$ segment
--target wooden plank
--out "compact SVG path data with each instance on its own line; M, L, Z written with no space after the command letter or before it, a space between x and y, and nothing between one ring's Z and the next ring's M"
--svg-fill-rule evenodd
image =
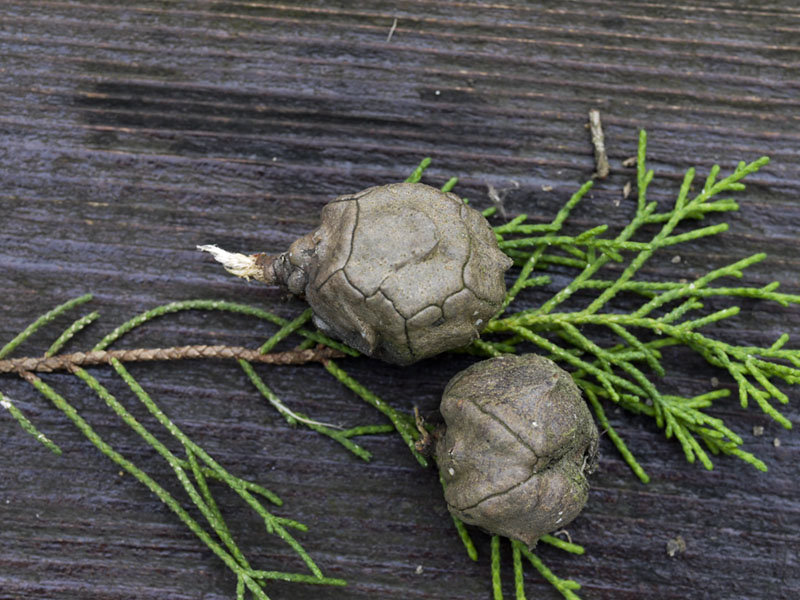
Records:
M418 0L350 2L84 1L6 0L0 7L0 340L8 340L48 308L89 291L103 318L73 344L81 349L130 316L164 302L202 297L246 302L292 318L304 307L275 290L234 280L193 249L211 241L232 249L278 251L315 226L321 206L338 194L404 178L424 155L435 159L426 181L440 184L453 174L461 178L458 191L480 206L488 205L487 186L520 188L508 194L507 209L546 222L595 169L585 121L590 107L602 112L612 171L575 215L575 229L605 222L619 228L633 212L620 190L634 175L620 162L635 153L637 130L647 128L651 163L658 173L650 198L666 202L675 194L684 170L770 155L774 162L752 178L723 239L702 241L652 264L644 273L651 278L689 277L764 249L770 255L746 277L758 285L781 279L785 292L799 293L800 167L800 9L786 0L754 5L603 1L509 4ZM136 365L130 369L181 427L231 470L274 489L286 502L280 513L310 525L299 538L327 574L349 580L347 589L280 584L270 588L271 598L489 598L488 538L476 532L480 561L468 560L446 514L434 471L420 469L396 435L364 440L375 459L365 464L316 434L290 427L255 394L235 364ZM800 596L800 514L797 435L733 401L717 410L771 469L764 475L735 460L717 459L714 472L685 463L681 450L647 422L611 411L610 418L654 479L647 487L637 482L606 439L588 507L568 531L588 552L581 558L543 547L540 555L557 574L581 581L583 598L791 598ZM228 571L154 496L96 451L75 428L22 381L3 376L0 387L66 454L55 459L6 415L0 422L0 598L231 598L236 585ZM396 408L434 414L445 381L471 361L447 356L402 369L363 360L347 361L348 370ZM262 367L257 368L292 409L347 425L381 420L318 367ZM256 346L275 329L245 317L185 313L154 322L122 346L216 343ZM122 454L140 463L173 493L180 493L169 469L73 376L46 376ZM717 335L767 345L784 332L800 332L800 310L743 301L743 312ZM234 531L263 568L300 568L291 550L264 533L244 506L222 494ZM706 390L716 371L672 353L666 385L687 394ZM147 425L156 425L107 368L92 369ZM41 353L69 320L63 317L19 350L26 355ZM529 598L561 597L531 571L525 576ZM670 559L664 545L679 533L687 541L687 552ZM798 421L797 390L784 414Z

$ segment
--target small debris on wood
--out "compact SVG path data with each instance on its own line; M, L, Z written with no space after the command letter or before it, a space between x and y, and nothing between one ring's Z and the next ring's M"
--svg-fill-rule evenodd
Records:
M671 263L676 264L680 263L681 261L682 260L680 255L676 255L671 259Z
M632 189L632 185L631 181L627 181L623 187L622 193L623 195L623 199L627 199L630 195Z
M758 426L753 426L752 432L754 436L761 436L763 435L765 430L763 426L757 425Z
M559 537L557 536L563 535L568 543L572 543L572 539L570 533L565 529L561 529L559 530L554 532L551 534L555 537Z
M713 388L717 388L719 385L719 379L716 377L711 377L710 382L710 383Z
M669 556L673 557L677 554L685 552L687 546L685 541L680 534L676 538L668 540L666 547L666 551Z
M595 177L599 179L603 179L608 176L610 169L604 141L604 135L600 118L600 112L594 108L589 111L589 123L592 143L594 148L596 168Z
M507 220L507 215L504 207L503 202L499 194L492 184L487 184L487 191L489 198L493 205L496 209L498 214L503 220Z
M415 574L420 575L424 572L424 569L422 565L418 565L415 570Z
M637 158L636 156L632 156L627 158L622 161L622 165L623 167L628 168L636 166L637 162Z
M420 434L419 438L415 443L415 449L420 453L426 456L430 456L432 454L437 438L435 432L429 431L425 425L425 421L419 412L418 407L414 405L413 409L416 427Z
M393 22L390 29L386 39L386 42L390 42L395 31L398 23L398 19L394 18Z
M511 187L502 188L498 190L490 183L487 184L487 193L491 202L496 209L499 216L504 220L508 219L504 204L506 197L510 191L517 189L521 186L518 181L511 181Z
M541 186L541 190L545 192L549 192L553 190L554 189L553 186L547 185L543 186Z
M777 448L781 446L781 440L777 437L773 439L773 446Z

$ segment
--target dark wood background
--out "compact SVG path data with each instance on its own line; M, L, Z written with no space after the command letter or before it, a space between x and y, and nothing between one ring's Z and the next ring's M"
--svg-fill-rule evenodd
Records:
M799 293L800 149L800 11L795 2L582 1L496 3L418 0L316 1L1 1L0 7L0 341L6 342L45 310L88 291L103 318L71 346L83 350L125 319L161 303L196 297L244 301L292 318L304 307L275 290L233 279L193 248L209 241L237 251L279 251L316 224L322 205L338 194L403 179L424 155L435 159L426 181L439 185L453 174L462 177L458 192L486 207L488 184L509 189L507 208L546 221L595 168L585 118L590 107L602 110L613 171L575 214L575 227L625 223L633 208L620 191L633 174L620 163L635 152L637 130L648 129L650 163L659 171L650 197L668 201L688 166L732 165L767 153L774 161L752 179L724 238L704 240L647 267L649 278L688 277L764 249L770 257L745 276L751 285L781 279L784 291ZM375 459L366 465L317 434L289 427L262 400L233 363L135 365L131 370L178 424L231 470L269 486L286 500L282 513L311 526L300 538L327 574L349 580L345 589L276 584L273 599L490 598L488 538L476 532L480 561L468 561L448 519L434 472L420 469L395 435L363 440ZM654 480L640 484L605 440L588 507L568 530L588 552L581 558L543 547L540 554L557 574L579 579L585 599L800 598L799 437L732 399L716 409L770 467L766 475L734 459L718 458L713 472L686 463L681 450L646 421L611 411L611 418ZM217 599L234 597L235 582L225 567L151 494L96 451L65 418L21 380L4 375L0 388L66 451L57 459L21 430L6 413L0 414L0 599ZM434 413L443 384L470 360L444 356L402 370L367 360L346 360L348 370L396 407ZM290 407L347 425L382 421L319 367L258 369ZM275 329L243 317L195 313L164 318L119 346L210 342L256 346ZM167 467L72 376L46 376L114 446L176 491ZM785 330L800 344L800 310L744 301L742 315L714 333L732 341L769 344ZM255 563L268 569L298 566L285 544L263 534L241 504L223 493L222 503ZM689 394L707 390L716 371L675 352L665 387ZM22 355L41 353L69 320L65 316L19 350ZM528 598L560 597L529 569ZM92 370L141 415L124 386L105 369ZM687 551L670 559L664 545L680 533ZM797 423L800 393L794 388L785 414Z

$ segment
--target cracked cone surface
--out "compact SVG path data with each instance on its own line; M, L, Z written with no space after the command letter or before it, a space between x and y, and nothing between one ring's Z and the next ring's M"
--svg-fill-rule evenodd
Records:
M353 195L339 197L323 208L321 227L294 243L288 252L279 258L274 267L279 280L285 281L291 292L304 295L314 312L314 323L322 330L366 354L397 364L405 365L471 343L500 306L506 291L504 273L513 263L498 247L493 233L486 219L456 196L423 184L401 183L370 188Z
M598 441L598 433L591 414L571 376L548 359L534 354L494 358L477 363L455 376L445 389L440 409L448 427L436 446L436 459L445 483L445 499L452 514L467 523L479 526L490 532L521 541L530 547L543 535L564 526L578 515L588 498L588 483L584 474L593 467Z

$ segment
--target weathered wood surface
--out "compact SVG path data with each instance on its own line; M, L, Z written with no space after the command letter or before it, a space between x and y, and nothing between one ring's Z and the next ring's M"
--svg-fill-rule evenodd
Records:
M752 179L724 239L703 241L648 268L649 277L690 276L763 249L770 257L746 276L749 282L783 281L785 291L798 293L800 201L800 10L789 0L764 3L591 1L493 4L418 0L347 2L83 1L6 0L0 3L0 338L4 343L46 309L89 290L103 318L71 346L82 350L124 319L163 302L200 297L243 301L292 317L303 307L273 290L232 279L193 249L211 241L232 249L277 251L316 224L320 207L335 195L402 178L426 154L435 158L428 181L460 175L460 193L485 206L487 185L520 188L508 196L508 208L549 217L594 170L585 117L593 106L603 114L613 171L576 215L576 225L625 223L632 210L620 191L632 175L619 164L634 152L637 129L648 128L652 164L659 172L651 198L668 200L690 160L703 168L769 154L774 162ZM315 433L290 428L259 397L233 363L132 365L131 370L179 424L233 471L262 482L286 499L282 512L311 526L301 540L327 573L351 581L344 589L277 584L272 598L489 598L488 538L477 533L480 562L468 561L446 515L434 472L421 470L397 438L383 435L363 442L376 456L366 465ZM771 469L765 475L738 461L719 459L713 472L686 463L679 447L638 419L612 413L613 421L655 480L648 487L638 483L607 442L586 512L568 530L588 552L577 558L546 547L540 553L555 572L581 581L586 599L800 598L800 449L797 435L732 401L718 410ZM235 582L225 567L153 496L102 456L25 382L3 375L0 386L66 453L55 459L3 412L0 426L0 599L233 598ZM260 371L286 403L321 420L350 424L381 421L318 367L261 367ZM350 371L396 407L434 412L443 384L469 361L442 357L403 370L360 359L346 363ZM197 313L166 318L131 336L122 346L208 343L255 346L274 330L249 318ZM168 468L71 375L46 375L119 450L175 490ZM768 345L783 330L800 336L800 310L744 302L743 314L718 334ZM261 533L243 507L224 495L223 503L256 563L269 569L297 565L287 546ZM668 384L687 393L707 390L714 370L674 357ZM61 319L21 349L25 355L41 353L68 319ZM559 597L538 575L528 573L529 598ZM136 404L106 367L92 370L132 406ZM680 533L688 544L685 554L669 558L664 544ZM798 422L800 397L794 389L786 415ZM753 425L764 425L764 436L751 435Z

